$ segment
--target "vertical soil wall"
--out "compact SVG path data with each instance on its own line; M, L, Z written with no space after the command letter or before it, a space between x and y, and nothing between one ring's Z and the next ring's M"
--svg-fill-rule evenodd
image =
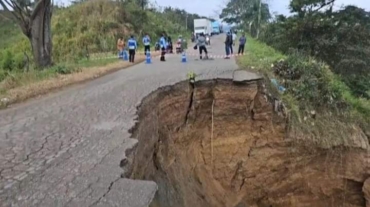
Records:
M185 82L159 89L145 98L140 106L138 115L139 121L133 130L133 137L139 140L138 146L129 156L128 177L135 179L153 180L158 184L159 190L151 206L166 207L330 207L365 207L370 194L370 181L365 182L369 176L368 161L369 157L368 142L366 136L354 127L354 142L353 146L338 146L330 148L307 149L288 136L287 129L287 120L279 108L264 93L263 85L259 80L237 85L230 80L209 80L195 83L194 87Z

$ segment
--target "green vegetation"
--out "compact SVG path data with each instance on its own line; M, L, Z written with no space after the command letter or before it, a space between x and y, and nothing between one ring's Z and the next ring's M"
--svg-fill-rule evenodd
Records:
M269 5L261 0L230 0L226 5L226 7L221 11L220 18L227 23L239 25L244 29L248 28L249 33L253 35L258 37L260 33L261 25L267 24L271 16L269 9Z
M239 28L246 30L253 36L266 43L286 55L299 53L305 56L315 58L326 63L330 68L350 89L354 96L370 99L370 54L370 12L364 10L355 6L347 6L338 10L332 9L337 0L309 0L305 1L295 0L290 1L291 16L277 15L273 18L269 15L268 4L263 0L244 1L236 0L230 0L220 16L229 22L237 24ZM237 8L247 8L239 13ZM254 24L256 28L250 26Z
M19 26L12 20L10 15L6 15L6 13L0 11L0 26L1 30L0 35L0 48L4 49L5 48L9 47L12 43L16 42L20 39L22 39L23 35L20 31Z
M339 140L342 144L351 131L348 127L348 123L356 123L364 129L370 128L370 101L353 95L349 87L344 84L338 76L331 71L329 66L308 56L297 53L288 55L284 55L271 47L249 36L247 47L246 48L249 54L238 59L240 65L251 70L256 70L265 76L268 81L267 85L273 96L281 98L286 105L287 109L290 113L292 128L313 136L312 138L322 146L328 143L339 142ZM275 79L287 89L283 92L279 91L276 86L269 81ZM342 124L347 122L347 126Z
M261 40L286 54L297 51L316 58L328 64L333 72L340 76L341 80L345 82L351 90L354 95L370 99L370 58L369 60L370 52L370 13L360 8L353 6L349 6L337 11L331 11L331 7L327 6L322 8L323 12L305 11L306 5L299 4L295 6L293 11L299 11L297 14L291 17L278 16L273 22L267 26L261 36Z
M32 69L28 73L20 70L16 70L11 72L7 71L0 72L0 78L3 77L3 81L0 84L0 97L6 96L7 90L13 89L13 88L25 86L32 83L58 77L60 75L65 75L83 71L82 68L99 67L106 66L113 63L118 61L114 59L90 60L85 59L74 63L67 63L69 62L57 64L51 67L47 70L38 70Z
M287 109L291 121L290 130L295 133L294 137L311 137L313 141L323 146L331 146L335 143L346 143L353 132L355 126L360 126L369 137L370 133L370 62L370 13L358 7L350 6L334 11L333 6L336 0L309 0L305 1L295 0L290 0L290 8L293 15L289 16L277 15L274 19L266 20L269 16L264 14L268 9L268 4L262 0L250 1L230 0L223 12L229 22L237 24L237 28L249 31L250 35L247 42L248 55L238 59L240 65L253 70L257 70L265 75L270 90L273 96L281 98ZM250 8L242 12L232 12L232 8ZM259 20L255 27L250 28L251 23L255 24L255 19Z

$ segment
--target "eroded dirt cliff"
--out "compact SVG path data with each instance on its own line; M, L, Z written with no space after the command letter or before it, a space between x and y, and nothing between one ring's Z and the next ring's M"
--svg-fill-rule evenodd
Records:
M211 80L197 82L194 88L185 82L162 88L146 97L139 109L139 122L133 130L133 136L139 140L137 148L131 153L127 167L131 178L136 179L154 180L160 186L152 206L169 207L306 207L338 207L342 206L355 207L370 207L370 203L366 205L366 197L370 201L370 188L369 173L368 162L369 158L368 141L364 134L354 130L353 143L362 143L328 148L313 147L309 149L289 135L287 131L287 120L271 99L266 97L262 83L257 80L243 84L236 84L229 80Z

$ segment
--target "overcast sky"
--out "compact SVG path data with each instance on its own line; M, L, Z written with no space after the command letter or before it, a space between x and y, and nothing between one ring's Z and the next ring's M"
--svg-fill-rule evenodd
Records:
M192 13L197 13L201 15L211 17L209 16L215 17L218 10L220 11L228 0L193 0L189 1L185 0L149 0L152 2L156 1L159 6L170 6L180 8ZM285 14L285 15L289 14L288 5L291 0L266 0L270 5L271 12L276 12L280 14ZM337 0L336 7L340 9L340 6L350 4L358 6L370 11L370 0ZM65 3L70 1L68 0L55 0L58 2L63 2Z

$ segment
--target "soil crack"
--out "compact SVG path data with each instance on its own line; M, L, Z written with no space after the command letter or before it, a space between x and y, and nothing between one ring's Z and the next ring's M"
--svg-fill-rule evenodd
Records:
M189 105L188 105L185 117L184 124L182 125L187 125L189 117L189 115L193 106L194 96L195 84L193 83L189 83L190 89Z

